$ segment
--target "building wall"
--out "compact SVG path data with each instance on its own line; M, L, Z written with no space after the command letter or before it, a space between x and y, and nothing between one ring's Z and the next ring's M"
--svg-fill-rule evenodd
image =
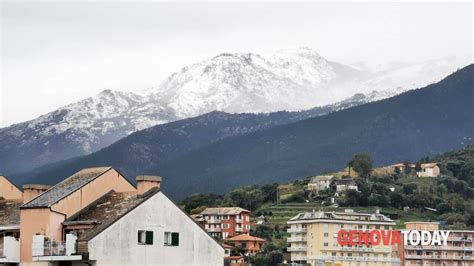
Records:
M447 246L408 246L404 246L403 261L402 265L409 266L437 265L442 266L474 266L474 231L463 231L451 230L448 239ZM407 229L415 229L412 224L407 224ZM416 229L419 230L438 230L437 228L435 229ZM430 223L424 223L424 226L428 226Z
M20 213L20 226L21 230L20 239L20 256L22 262L32 262L32 241L33 235L38 234L49 235L50 229L50 219L51 211L46 208L41 209L22 209Z
M21 190L20 190L14 185L8 181L5 177L0 175L0 197L2 197L8 200L21 200L23 196L23 194Z
M250 232L250 214L246 212L243 212L237 215L219 215L215 214L209 215L203 215L203 218L208 221L203 228L212 235L219 236L225 239L241 234L248 233ZM216 230L216 225L220 229L218 232L214 230ZM237 230L237 226L242 229L239 231ZM224 224L229 226L224 229ZM240 222L237 222L237 218L241 220ZM220 222L215 223L216 219ZM223 218L227 217L227 219Z
M62 222L69 217L79 211L113 189L117 192L136 191L135 187L131 185L128 181L115 170L111 169L102 175L55 204L50 208L22 209L20 217L21 235L21 262L32 262L31 252L33 235L37 233L43 234L52 239L58 241L62 241Z
M65 214L69 217L90 204L111 190L118 192L136 191L135 187L128 182L125 177L121 176L116 170L112 169L102 175L60 201L52 206L51 209Z
M89 258L96 261L94 265L100 266L107 265L223 265L224 249L182 211L163 194L159 192L123 217L88 242ZM154 231L153 245L138 245L137 240L138 230ZM164 232L179 232L179 246L164 246Z
M305 228L306 232L296 233L291 233L291 238L306 238L305 240L296 242L291 242L291 248L302 248L306 250L298 251L291 251L291 258L293 262L303 257L311 265L320 265L325 262L333 263L335 265L357 265L357 260L345 260L339 258L343 257L362 258L369 260L360 260L361 265L380 265L384 262L386 266L393 265L387 261L393 258L392 251L398 252L397 247L387 246L375 246L369 249L362 250L355 247L341 247L337 242L337 234L339 230L392 230L392 225L371 224L360 222L346 223L330 222L314 222L312 223L301 223L291 224L291 229Z
M421 170L423 171L417 172L417 174L420 177L436 177L440 175L440 168L437 166L430 168L425 168Z

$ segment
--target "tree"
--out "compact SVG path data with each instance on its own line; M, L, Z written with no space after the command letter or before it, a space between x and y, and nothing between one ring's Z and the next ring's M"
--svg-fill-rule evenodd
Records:
M278 264L283 262L283 255L281 252L277 251L270 251L272 252L268 253L266 261L267 264L265 265L270 266L277 266Z
M415 166L415 170L416 172L420 172L422 170L421 166L421 162L420 161L416 163Z
M202 206L214 207L219 205L222 199L222 196L211 193L207 193L209 194L194 194L182 200L180 204L181 204L186 212L189 213L194 209L195 209Z
M373 167L373 163L372 159L369 154L361 153L359 154L355 154L351 160L347 163L348 166L353 169L358 173L359 177L367 178L370 174L372 171Z

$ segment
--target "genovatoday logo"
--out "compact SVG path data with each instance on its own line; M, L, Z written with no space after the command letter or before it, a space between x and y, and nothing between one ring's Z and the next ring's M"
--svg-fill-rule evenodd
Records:
M447 245L447 240L451 231L439 230L432 231L420 230L367 230L340 230L337 235L337 240L339 245L343 246L372 245L370 246L387 245L401 245L403 240L403 245L409 245L416 246L421 245L425 246L432 245L434 246Z

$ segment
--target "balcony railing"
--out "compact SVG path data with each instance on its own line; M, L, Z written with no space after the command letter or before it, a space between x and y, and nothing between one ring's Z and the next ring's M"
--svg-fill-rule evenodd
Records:
M207 220L207 223L212 224L217 224L221 223L221 219L213 219L215 218Z
M307 228L290 228L286 231L289 233L302 233L307 232Z
M404 249L411 250L449 250L468 251L474 251L474 247L470 246L469 247L457 246L415 246L408 245L404 247L406 248Z
M33 236L32 251L32 256L34 261L51 261L60 260L64 261L77 260L81 260L83 256L79 255L74 255L76 252L77 241L77 237L71 234L66 234L66 241L58 241L50 240L43 235L37 235Z
M287 242L305 242L307 241L307 237L289 237L288 239L287 237Z
M330 261L361 261L359 262L365 261L380 262L384 262L391 263L392 265L396 264L396 265L400 264L400 259L398 258L380 258L352 256L307 256L308 261L309 260L313 260Z
M223 230L220 228L209 228L207 229L206 230L206 231L211 232L220 232Z
M292 247L288 247L287 250L291 252L300 251L307 251L308 247L306 246L290 246Z
M235 221L237 223L243 223L243 219L239 218L236 218Z
M15 237L9 236L3 237L3 241L0 245L0 264L7 263L19 263L20 259L20 242Z
M294 261L305 261L307 260L307 256L301 256L297 255L295 256L291 255L291 260Z

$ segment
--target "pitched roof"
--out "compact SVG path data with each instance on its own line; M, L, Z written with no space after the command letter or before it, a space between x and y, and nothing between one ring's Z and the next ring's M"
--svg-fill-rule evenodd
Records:
M93 180L113 168L110 167L96 167L94 168L87 168L83 169L57 184L35 198L23 205L22 208L39 208L50 207L57 202L67 196L79 189Z
M421 168L433 168L437 166L437 163L423 163L425 164L421 164Z
M20 207L23 201L19 200L6 200L2 198L0 198L0 225L19 225L20 221Z
M239 214L243 212L249 212L251 211L238 207L222 207L218 208L206 208L203 212L202 210L201 214L210 215L235 215Z
M158 188L153 188L142 195L133 192L119 193L112 191L108 193L76 214L67 219L64 223L65 226L69 225L86 224L91 226L91 228L86 230L79 236L79 240L89 240L111 225L139 205L156 194L160 191Z
M253 236L252 236L249 234L241 234L236 236L235 236L231 238L227 239L227 241L253 241L262 242L266 242L266 240L264 239Z
M334 177L335 176L328 175L325 175L321 176L316 176L312 177L309 183L315 183L323 181L331 181Z

